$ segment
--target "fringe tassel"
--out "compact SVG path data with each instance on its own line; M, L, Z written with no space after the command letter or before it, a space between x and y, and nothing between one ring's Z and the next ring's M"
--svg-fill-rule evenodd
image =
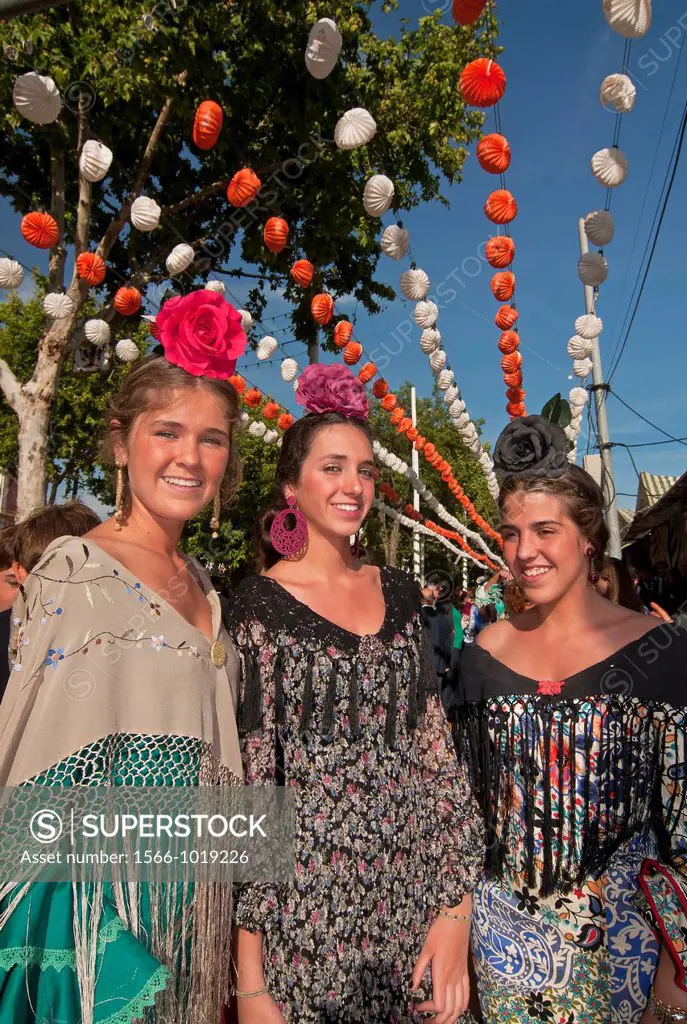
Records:
M337 662L332 657L326 694L325 705L322 728L325 735L330 736L334 730L334 718L337 690L338 668Z
M305 668L305 673L300 730L302 738L306 734L310 726L313 710L314 677L317 672L316 660L314 654L309 654L307 660Z
M348 709L349 727L354 738L358 738L361 733L359 721L359 709L358 705L359 687L358 675L363 673L364 667L359 660L354 665L351 674L349 693L349 704Z
M275 692L275 715L277 725L285 725L284 677L286 664L286 659L285 652L280 648L277 652L274 668Z
M396 744L396 732L398 689L398 685L397 670L395 664L391 665L389 673L389 685L388 702L385 727L385 743L393 750Z
M242 697L240 712L240 729L243 734L251 733L260 730L262 723L262 692L258 654L250 648L242 650L239 647L243 680Z

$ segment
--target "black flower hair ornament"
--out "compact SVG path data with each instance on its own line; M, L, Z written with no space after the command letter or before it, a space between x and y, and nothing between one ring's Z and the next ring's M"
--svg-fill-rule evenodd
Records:
M544 407L543 414L516 418L502 431L496 443L493 458L495 471L501 482L509 476L557 478L563 475L569 467L568 454L572 446L563 429L571 419L569 404L557 394Z

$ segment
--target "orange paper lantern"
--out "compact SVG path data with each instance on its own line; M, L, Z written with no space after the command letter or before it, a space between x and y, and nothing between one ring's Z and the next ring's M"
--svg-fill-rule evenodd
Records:
M384 379L380 377L375 383L372 390L375 397L382 400L388 392L389 388L388 382Z
M506 86L506 76L501 67L493 60L489 58L478 58L467 65L461 73L459 85L460 91L466 103L470 105L484 108L495 105L503 96Z
M503 305L498 311L495 317L495 323L498 328L503 331L512 328L517 321L519 316L518 312L513 306Z
M358 342L350 341L345 347L343 351L343 356L344 362L348 365L353 365L358 362L362 354L362 347Z
M417 428L411 426L407 431L407 437L410 442L415 442L419 435L417 429Z
M484 209L487 217L493 222L499 224L503 224L510 223L517 215L517 204L511 192L504 189L498 189L491 193L486 201Z
M275 217L270 217L267 222L264 229L264 240L266 245L270 251L277 253L281 252L285 247L288 241L289 227L287 223L283 218Z
M498 343L498 347L501 352L505 354L514 353L520 344L520 339L518 334L514 331L504 331L501 335Z
M295 421L293 415L287 412L285 412L280 415L278 419L277 424L280 429L284 431L288 430L293 424Z
M243 399L246 405L252 408L257 407L262 400L262 394L257 388L251 388L246 390L244 394Z
M507 267L511 264L515 254L515 245L513 239L505 235L492 237L487 243L485 249L485 253L487 260L491 266L498 269L502 269Z
M369 383L374 377L377 371L375 364L371 362L367 362L360 370L358 376L361 381L365 384Z
M520 387L522 384L522 373L521 368L512 373L504 373L504 381L507 387Z
M243 393L246 389L246 381L240 374L234 374L228 378L229 381L233 386L239 395Z
M24 216L21 222L21 232L25 240L33 246L42 249L48 249L55 245L59 239L59 231L57 223L53 217L46 213L33 212Z
M403 417L400 422L398 426L398 433L405 433L412 428L412 419L408 417Z
M470 25L478 19L486 4L486 0L453 0L452 11L454 20L459 24L463 26Z
M422 451L426 444L426 438L421 434L414 440L414 446L417 451Z
M249 168L244 168L234 174L229 184L227 191L227 196L232 205L239 207L243 207L249 204L257 195L261 187L262 183L256 174Z
M522 364L523 360L521 353L516 351L511 353L504 355L501 361L501 367L505 375L506 374L511 374L516 372Z
M325 325L331 321L334 309L334 299L329 295L325 293L321 293L314 296L311 303L311 314L316 323L321 325Z
M397 404L397 399L394 393L387 393L383 399L382 398L381 404L384 410L389 412L393 410Z
M342 320L337 323L334 329L333 338L335 345L339 348L345 347L351 339L352 336L353 326L349 321Z
M509 271L501 271L492 276L491 289L496 299L500 301L507 301L513 296L515 288L515 275Z
M425 445L424 449L424 453L425 457L428 461L435 455L436 451L434 444L430 442Z
M116 292L114 300L114 305L118 312L125 316L130 316L135 314L140 309L142 296L139 290L133 287L122 287Z
M223 121L223 111L219 104L211 100L206 100L200 104L195 114L193 130L193 140L196 146L203 150L211 150L217 142Z
M295 262L290 271L291 276L298 285L303 288L307 288L310 284L312 280L314 272L314 267L312 263L306 259L302 259Z
M525 391L519 387L509 387L506 392L506 396L510 402L517 404L523 402L525 395Z
M159 339L159 329L154 321L150 321L148 327L149 332L154 339Z
M106 274L106 266L104 260L98 254L90 252L84 252L79 255L76 260L76 266L78 275L90 285L95 286L99 285L104 281Z
M509 416L513 418L524 416L526 411L524 405L520 403L507 403L506 410Z
M268 401L262 409L262 413L263 417L269 420L276 419L279 413L279 405L273 401Z
M507 139L499 133L492 133L483 137L478 144L476 153L479 164L487 173L498 174L504 173L509 167L511 160L511 151Z
M390 421L392 425L396 426L400 423L404 416L404 411L403 407L396 407L393 411L390 417Z

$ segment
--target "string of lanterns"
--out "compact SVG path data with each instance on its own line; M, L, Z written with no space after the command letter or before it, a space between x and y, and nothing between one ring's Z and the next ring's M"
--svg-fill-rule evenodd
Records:
M375 499L373 503L375 508L383 515L397 520L400 524L429 538L439 543L452 553L460 557L465 557L472 560L477 566L481 565L467 552L457 547L444 537L424 525L420 523L415 523L412 519L392 508L386 505L379 499Z

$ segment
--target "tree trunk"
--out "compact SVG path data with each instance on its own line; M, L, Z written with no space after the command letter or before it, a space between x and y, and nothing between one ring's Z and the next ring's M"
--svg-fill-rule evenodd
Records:
M389 553L388 564L394 568L397 564L398 546L400 534L400 522L395 518L391 526L389 545Z

